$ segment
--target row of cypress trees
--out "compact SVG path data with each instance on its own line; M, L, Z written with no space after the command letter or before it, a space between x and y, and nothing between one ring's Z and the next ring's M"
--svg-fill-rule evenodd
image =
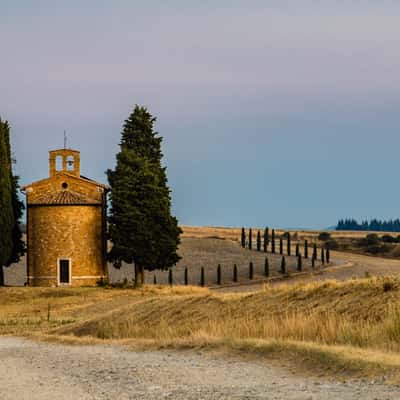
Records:
M256 240L256 250L259 251L263 250L266 254L270 245L272 254L276 254L276 237L275 230L272 229L270 237L269 228L265 227L263 235L263 239L262 240L260 230L257 231ZM253 237L252 228L249 228L249 232L247 238L245 229L243 226L241 233L241 244L243 248L253 249ZM286 255L291 256L292 247L291 236L290 232L286 232L284 235L286 238ZM329 248L321 248L321 260L324 264L325 261L330 262L330 253ZM284 255L284 245L283 238L282 235L279 239L279 254ZM304 258L308 259L309 255L308 247L308 240L304 240ZM316 261L318 258L317 245L314 242L312 256ZM300 254L300 244L296 242L295 253L297 258Z
M7 267L18 261L25 251L25 246L22 237L22 233L20 227L24 206L23 202L18 198L19 185L18 183L19 177L13 174L12 165L13 162L11 154L10 135L10 126L8 122L0 119L0 286L4 286L4 272L3 267Z
M221 264L218 264L216 271L216 284L221 286L222 282L222 269ZM296 255L297 261L296 269L299 273L303 270L303 258L301 254ZM280 269L280 273L287 274L288 272L285 255L281 259ZM270 277L270 269L268 257L265 257L264 267L264 271L263 275L266 277ZM251 280L254 278L254 264L250 260L248 270L248 279ZM237 264L234 264L232 272L232 282L238 282L238 269ZM326 253L322 248L321 255L321 262L325 263L326 260L329 264L329 250L327 249ZM205 274L204 267L201 267L200 274L200 286L205 286ZM189 285L189 279L188 268L186 267L184 271L184 285ZM168 284L172 286L173 284L173 274L172 269L169 269L168 274ZM313 253L311 266L312 265L313 270L315 267L316 257ZM152 282L157 285L157 279L155 274Z

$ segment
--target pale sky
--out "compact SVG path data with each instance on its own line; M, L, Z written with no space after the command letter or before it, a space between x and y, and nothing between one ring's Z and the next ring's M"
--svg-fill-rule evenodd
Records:
M63 129L67 130L70 147L81 151L82 174L106 183L104 171L114 165L122 125L136 104L146 105L158 119L157 128L164 139L164 151L175 213L182 224L239 226L244 225L321 228L333 225L342 217L369 218L400 217L400 187L398 180L400 141L400 1L285 0L269 1L54 1L0 0L0 115L11 123L17 171L23 184L48 176L48 150L63 146Z

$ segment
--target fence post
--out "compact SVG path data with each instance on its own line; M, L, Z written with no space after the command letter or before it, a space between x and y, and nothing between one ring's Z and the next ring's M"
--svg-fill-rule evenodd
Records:
M233 282L237 282L238 280L238 275L237 266L238 265L234 264L233 269Z
M155 273L153 279L153 284L156 285L157 284L157 280L156 275Z
M308 242L309 241L305 240L304 247L304 258L307 259L308 259Z
M321 249L321 260L322 264L325 264L325 254L323 246Z
M299 243L296 243L296 256L299 256L300 254Z
M221 285L221 266L222 265L218 264L217 271L217 284L220 285Z
M313 248L313 259L314 257L317 261L317 245L318 244L314 243Z
M314 271L315 267L315 258L313 254L312 256L312 268Z
M281 256L283 253L283 241L282 237L280 237L279 242L279 252Z
M330 261L330 251L328 247L326 250L326 261L329 265Z
M184 273L184 284L187 285L188 285L188 269L186 266Z
M289 257L291 254L291 237L290 232L287 232L287 253Z
M264 233L264 244L263 242L264 248L264 252L266 253L268 248L269 234L269 229L270 228L266 227Z

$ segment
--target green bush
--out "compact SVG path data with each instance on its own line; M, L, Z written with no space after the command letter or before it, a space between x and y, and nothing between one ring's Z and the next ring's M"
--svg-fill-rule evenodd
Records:
M331 238L331 234L327 232L321 232L318 237L318 239L321 241L325 241L323 242L330 240Z

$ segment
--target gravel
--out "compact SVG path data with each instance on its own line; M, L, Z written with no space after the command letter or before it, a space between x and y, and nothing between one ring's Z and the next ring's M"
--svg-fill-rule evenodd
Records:
M400 387L365 381L352 381L344 382L330 381L314 378L306 378L295 375L289 369L268 365L267 361L251 361L230 357L222 357L198 351L132 351L121 346L109 345L97 345L75 346L34 342L25 339L10 337L0 337L0 400L32 400L111 399L115 400L132 399L232 399L339 400L356 399L371 400L400 399Z

